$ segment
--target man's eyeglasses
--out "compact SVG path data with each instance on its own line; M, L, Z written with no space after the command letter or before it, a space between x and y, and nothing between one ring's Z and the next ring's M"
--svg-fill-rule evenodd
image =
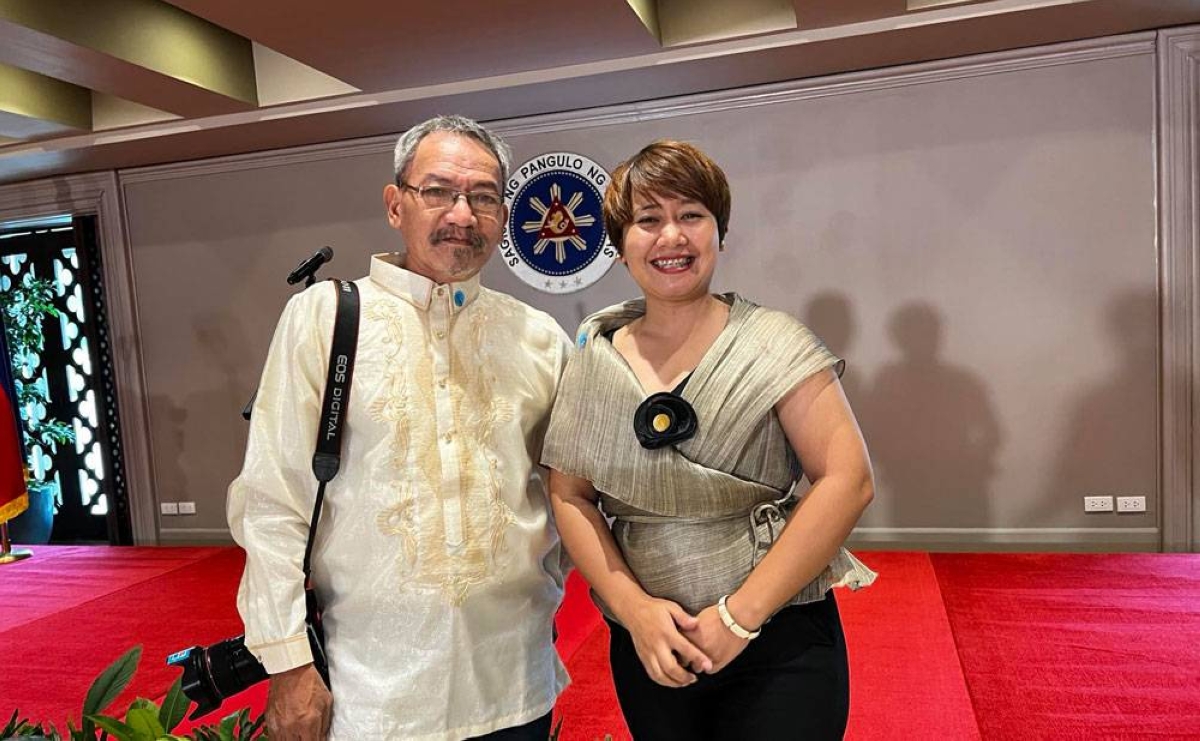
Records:
M414 193L427 208L440 210L452 208L460 197L464 196L471 211L478 216L495 217L500 213L503 204L501 196L497 193L490 191L459 191L448 187L435 185L415 186L399 181L399 186Z

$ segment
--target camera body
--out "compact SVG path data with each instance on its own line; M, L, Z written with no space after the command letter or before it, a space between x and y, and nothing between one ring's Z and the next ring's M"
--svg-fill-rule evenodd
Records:
M189 718L194 720L220 707L224 700L268 678L265 668L244 645L244 636L237 636L206 646L193 646L170 655L165 663L183 668L182 693L198 705ZM326 685L330 687L327 662L324 651L324 638L320 624L305 623L314 664Z

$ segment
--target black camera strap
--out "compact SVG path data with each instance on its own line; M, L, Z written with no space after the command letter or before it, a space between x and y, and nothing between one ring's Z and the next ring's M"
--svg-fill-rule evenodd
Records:
M315 452L312 459L312 469L319 484L309 531L303 566L306 580L310 571L310 556L323 502L325 486L339 472L341 443L350 396L354 364L357 347L359 319L359 299L357 287L353 282L334 279L338 297L336 317Z
M315 663L328 687L329 681L323 653L324 635L321 620L321 606L312 584L310 561L324 498L326 485L339 472L342 437L348 408L359 329L359 298L357 286L348 280L332 279L337 291L337 311L315 450L312 461L312 470L319 483L310 524L303 562L306 614Z

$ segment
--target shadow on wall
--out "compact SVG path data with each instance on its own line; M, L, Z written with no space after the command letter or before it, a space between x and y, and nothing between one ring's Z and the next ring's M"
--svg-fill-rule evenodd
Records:
M868 389L857 389L856 409L868 440L879 491L886 493L874 504L882 509L882 521L893 527L986 527L992 525L991 483L996 473L996 458L1004 439L988 391L981 379L967 369L953 365L942 357L943 321L936 308L925 302L912 302L896 310L888 324L888 336L901 357L879 370Z
M240 326L228 316L210 313L199 317L192 329L189 361L178 365L181 375L172 379L171 392L151 395L150 407L156 499L161 502L192 501L197 502L200 517L186 522L187 526L219 527L223 520L225 489L236 474L245 445L247 426L240 413L255 388L258 368L238 366L238 358L265 356L266 348L250 347L236 328ZM183 526L184 522L171 518L170 526Z
M1153 520L1157 502L1155 487L1157 463L1156 431L1158 406L1156 369L1159 350L1157 342L1158 297L1154 291L1130 291L1112 300L1105 315L1106 334L1113 349L1114 366L1099 384L1081 392L1069 407L1072 411L1055 458L1055 468L1047 489L1038 499L1046 508L1026 514L1024 522L1053 524L1080 511L1084 495L1142 495L1147 499L1147 519ZM1116 514L1097 515L1096 525L1109 525ZM1054 373L1052 360L1045 372ZM1124 515L1122 525L1131 516Z
M183 500L188 489L187 479L183 464L186 436L185 431L188 413L176 400L164 395L152 395L149 402L153 433L153 452L155 501L159 503Z
M208 313L198 317L193 326L197 354L207 372L202 384L192 385L200 390L189 394L184 403L194 415L189 430L205 442L207 458L201 458L194 449L184 466L193 472L192 480L195 486L192 495L208 504L209 518L219 524L224 522L224 498L227 487L240 470L248 432L248 424L241 416L243 409L256 392L268 344L251 343L236 318L225 314ZM244 365L241 360L247 356L255 359L252 365Z
M864 393L863 370L855 365L852 351L856 330L851 303L845 295L830 291L817 294L806 306L802 314L802 322L814 332L834 354L846 360L846 367L840 380L852 408L857 416L859 403Z
M235 317L226 314L206 313L196 318L193 328L197 355L203 358L207 367L217 372L209 380L218 382L207 384L220 389L222 398L228 397L229 403L236 404L239 411L255 391L261 369L260 365L265 359L268 346L254 347L243 331L244 327ZM259 365L247 365L243 361L245 357L257 358ZM224 414L229 409L221 409Z

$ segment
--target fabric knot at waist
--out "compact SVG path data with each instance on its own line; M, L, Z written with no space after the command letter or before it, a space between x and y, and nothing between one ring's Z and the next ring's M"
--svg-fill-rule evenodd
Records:
M788 494L778 499L763 501L755 504L747 510L721 515L684 517L643 513L636 514L619 512L611 514L617 522L631 524L666 525L706 525L722 523L745 519L749 530L750 539L756 552L755 563L761 556L778 538L786 524L787 517L797 502Z

